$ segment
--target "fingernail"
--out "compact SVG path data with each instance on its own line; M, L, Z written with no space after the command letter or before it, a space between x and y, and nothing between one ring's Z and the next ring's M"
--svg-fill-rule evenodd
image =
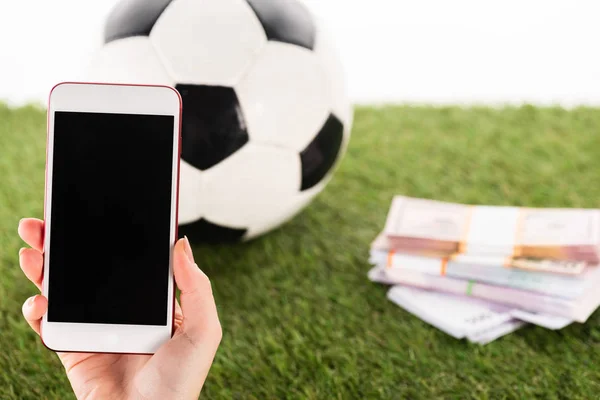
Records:
M18 255L19 253L19 256L23 255L21 254L27 249L24 247L20 249Z
M33 305L35 301L35 298L38 296L34 296L30 297L27 301L27 303L28 307L34 306Z
M187 257L190 262L190 263L195 264L193 253L188 239L187 236L184 236L184 249Z

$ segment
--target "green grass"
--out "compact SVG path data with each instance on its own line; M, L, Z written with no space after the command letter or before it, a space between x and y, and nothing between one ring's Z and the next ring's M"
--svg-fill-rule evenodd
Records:
M596 398L600 392L600 312L583 325L576 324L556 333L530 326L482 348L449 337L386 301L386 288L366 281L368 245L383 225L390 200L395 193L453 201L504 205L600 207L600 111L586 108L572 110L526 107L499 110L419 107L358 108L352 138L346 157L331 184L304 212L277 231L249 243L230 246L196 246L196 259L212 280L225 336L205 387L204 397L219 399L245 398L266 399L297 398L317 399L380 398ZM16 233L17 221L24 216L42 216L44 178L45 112L31 107L12 110L0 105L0 399L71 398L70 389L56 356L46 350L20 317L21 304L35 289L21 274L16 257L21 243Z

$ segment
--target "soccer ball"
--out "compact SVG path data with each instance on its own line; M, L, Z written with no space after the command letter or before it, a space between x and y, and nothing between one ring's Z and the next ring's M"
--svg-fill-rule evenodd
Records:
M183 102L181 179L180 183L179 232L194 241L235 241L253 238L278 226L299 212L327 183L348 142L353 111L346 95L342 68L327 35L305 5L298 0L123 0L114 8L105 25L104 45L94 57L85 78L97 82L163 84L174 86L181 94Z

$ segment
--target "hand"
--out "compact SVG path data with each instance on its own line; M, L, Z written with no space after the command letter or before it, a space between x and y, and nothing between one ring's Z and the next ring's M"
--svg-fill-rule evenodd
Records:
M76 353L57 353L66 371L67 376L78 399L197 399L210 368L222 336L220 325L209 279L194 262L188 239L181 239L176 243L174 251L174 271L176 283L181 292L181 306L177 302L175 312L175 335L153 355L131 355ZM43 261L43 221L35 219L23 219L19 224L18 232L22 239L33 248L23 248L19 253L19 261L24 274L41 290ZM39 334L41 319L48 309L47 299L40 294L28 299L23 306L23 314L33 330Z

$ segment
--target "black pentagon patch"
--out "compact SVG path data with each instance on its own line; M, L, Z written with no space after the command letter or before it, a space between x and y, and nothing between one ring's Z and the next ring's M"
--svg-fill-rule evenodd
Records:
M175 86L181 95L183 102L182 129L182 159L200 170L205 170L217 164L244 146L249 140L244 117L236 94L233 88L216 86L179 84Z
M121 0L112 10L109 15L105 24L104 39L105 43L124 38L136 36L148 36L157 20L166 8L173 0Z
M344 128L342 123L335 115L331 114L320 131L310 144L300 153L302 173L302 178L301 191L309 189L319 183L329 171L334 164L339 153L343 139Z
M261 23L269 40L297 45L312 50L314 49L316 34L316 29L313 17L305 5L297 0L246 0L254 11Z
M178 229L178 235L180 238L187 236L190 241L197 243L212 243L235 242L240 241L247 231L246 229L242 229L230 228L215 224L205 219L199 219L201 220L188 224L180 225Z

